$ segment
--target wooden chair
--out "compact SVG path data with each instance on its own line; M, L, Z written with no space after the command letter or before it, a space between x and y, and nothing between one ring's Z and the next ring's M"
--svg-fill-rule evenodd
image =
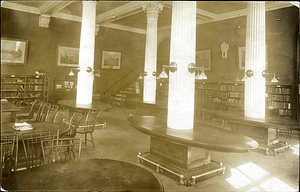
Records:
M52 105L48 111L47 116L46 114L45 122L53 122L55 116L59 108L60 107L56 105Z
M44 103L44 105L38 119L39 122L44 122L47 115L48 114L51 107L51 104L49 103Z
M58 110L56 114L55 115L53 122L56 123L62 123L63 121L64 120L70 119L69 118L69 113L68 109L63 109L65 110Z
M42 141L42 147L44 162L44 164L47 164L61 161L65 161L73 159L80 159L81 153L81 145L82 141L81 138L59 138L61 139L56 139L44 141Z
M28 114L26 115L17 115L16 118L18 121L19 122L21 120L29 120L35 117L34 116L34 115L37 103L38 103L38 100L37 99L33 101L32 105Z
M40 117L45 105L45 103L44 102L40 102L39 105L39 106L36 117L34 121L40 121L38 120L42 117Z
M70 120L70 122L63 121L63 123L67 125L68 127L69 125L69 128L67 132L60 136L63 138L74 138L76 135L76 129L78 128L79 124L80 121L83 115L82 114L78 112L74 112Z
M24 149L25 160L27 169L43 165L41 141L49 140L51 139L55 139L59 137L59 130L57 130L55 134L51 134L51 131L40 131L20 134L22 141Z
M95 147L92 133L94 132L94 128L96 124L97 123L101 113L101 111L95 110L89 110L88 115L87 113L86 119L84 125L79 125L79 127L76 131L77 133L82 134L83 137L84 135L84 140L86 146L88 141L92 142L93 146L94 149ZM90 134L91 140L88 140L87 135Z
M1 132L1 180L10 176L12 168L14 168L14 172L16 172L17 158L18 142L18 136L17 134Z

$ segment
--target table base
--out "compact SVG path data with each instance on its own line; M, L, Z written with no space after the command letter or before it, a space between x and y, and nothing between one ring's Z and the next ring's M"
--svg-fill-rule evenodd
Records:
M146 153L139 153L138 158L139 162L144 165L170 178L182 185L189 186L194 185L197 183L213 177L216 176L221 175L225 173L225 168L222 163L211 160L209 164L206 164L195 168L190 170L186 169L183 169L163 161L153 156L148 152Z
M290 149L291 145L286 142L280 142L278 143L266 146L260 145L259 146L256 150L253 150L259 152L264 152L266 155L271 156L273 155L276 156L276 154L283 152Z

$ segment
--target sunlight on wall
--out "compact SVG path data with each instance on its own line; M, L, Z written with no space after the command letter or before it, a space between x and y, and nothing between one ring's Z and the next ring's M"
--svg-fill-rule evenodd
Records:
M251 162L237 167L240 171L246 175L254 181L258 180L266 176L267 175L269 175L269 173L262 169L262 168Z
M294 189L277 178L275 177L272 178L268 180L269 181L264 182L260 185L259 186L266 191L279 191L283 192L284 190L284 192L289 191L298 191Z

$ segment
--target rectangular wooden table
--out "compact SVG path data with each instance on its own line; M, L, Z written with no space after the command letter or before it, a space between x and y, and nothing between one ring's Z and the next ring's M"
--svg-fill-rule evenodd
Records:
M6 100L1 100L1 122L4 123L11 122L15 122L16 111L17 112L21 111L19 110L21 109L17 107Z

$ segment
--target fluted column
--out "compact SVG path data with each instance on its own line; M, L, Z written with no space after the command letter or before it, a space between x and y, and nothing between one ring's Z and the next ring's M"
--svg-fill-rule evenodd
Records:
M245 104L244 113L246 117L257 118L265 118L265 80L262 76L262 71L265 70L266 51L265 42L265 2L260 1L256 2L249 2L248 5L247 26L246 33L246 52L245 71L250 70L254 72L252 77L248 79L245 83Z
M143 101L155 101L156 99L156 77L151 74L156 71L157 67L157 24L158 16L159 12L163 9L163 5L158 3L151 3L147 4L149 5L143 6L143 10L146 12L147 16L147 30L146 41L145 58L145 62L144 71L146 71L148 75L144 77L143 96Z
M172 11L171 41L170 50L170 63L173 62L177 63L178 67L176 73L169 72L169 86L168 109L168 117L167 124L169 128L178 129L193 129L194 119L194 103L195 81L195 73L190 73L188 70L188 65L191 63L195 63L196 35L196 1L178 2L174 1Z
M94 58L95 36L96 7L97 1L83 1L82 25L81 26L80 48L79 57L79 63L80 71L78 74L77 84L77 88L76 103L79 104L92 104L93 84L94 77L92 72L86 72L88 67L94 68Z

